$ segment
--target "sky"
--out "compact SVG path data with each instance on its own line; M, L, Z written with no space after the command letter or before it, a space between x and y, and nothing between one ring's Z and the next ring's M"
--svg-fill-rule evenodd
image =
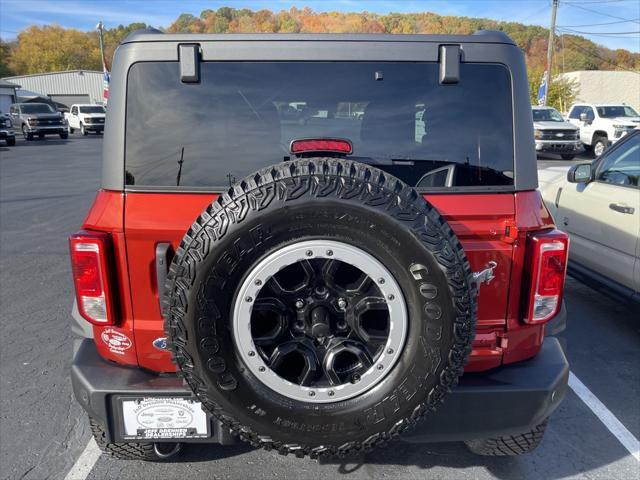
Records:
M82 30L92 30L101 19L107 28L134 22L142 22L158 27L167 27L181 13L189 13L198 16L203 9L216 9L222 6L240 8L280 10L308 6L317 11L333 11L350 12L367 11L382 14L391 12L408 13L430 11L438 14L488 18L548 27L550 22L551 0L317 0L296 1L284 0L243 0L209 1L183 0L179 1L159 0L0 0L0 36L7 40L14 39L21 30L32 24L41 25L53 23ZM640 0L560 0L557 20L558 30L579 34L610 48L623 48L640 53Z

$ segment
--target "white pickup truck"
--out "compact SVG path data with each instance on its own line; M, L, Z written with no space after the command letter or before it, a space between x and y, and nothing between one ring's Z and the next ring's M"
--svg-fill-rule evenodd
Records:
M65 113L65 117L69 126L69 132L73 134L76 129L83 135L87 135L91 131L101 134L104 129L106 113L104 106L95 104L74 104L68 113Z
M568 116L568 121L580 128L580 138L586 149L592 149L595 157L600 156L609 144L614 143L640 125L640 116L632 107L622 104L595 104L579 103L571 106Z

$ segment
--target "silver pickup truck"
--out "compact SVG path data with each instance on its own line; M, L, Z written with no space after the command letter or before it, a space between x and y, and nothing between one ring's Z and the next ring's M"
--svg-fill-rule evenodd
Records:
M48 103L15 103L10 106L9 114L14 127L20 129L25 139L29 141L33 139L36 134L41 139L46 135L58 135L63 139L68 138L68 129L66 121L61 113L55 111Z
M537 153L548 153L559 154L565 160L572 160L578 152L584 149L580 139L579 128L566 121L558 111L551 107L545 107L533 106L532 109L534 128L535 147Z

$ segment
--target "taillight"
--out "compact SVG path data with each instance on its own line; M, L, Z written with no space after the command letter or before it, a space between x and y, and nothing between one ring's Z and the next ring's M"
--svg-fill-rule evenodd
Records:
M535 233L528 238L527 267L527 276L530 280L528 307L525 313L524 321L531 324L542 323L547 321L557 314L561 306L567 264L569 241L569 237L563 232L554 229L547 231Z
M78 309L81 315L89 322L96 325L111 325L115 323L113 303L110 289L109 272L109 260L111 256L111 239L109 233L81 231L69 237L72 270Z
M328 152L339 153L347 155L353 153L353 147L351 142L345 139L325 138L319 138L315 139L301 139L293 140L290 145L290 149L291 153L296 154L311 152Z

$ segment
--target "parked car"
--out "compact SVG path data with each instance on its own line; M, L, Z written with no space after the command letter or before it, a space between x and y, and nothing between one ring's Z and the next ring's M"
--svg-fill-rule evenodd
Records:
M68 138L68 131L66 121L61 113L54 110L49 104L43 103L15 103L10 106L9 115L14 126L20 129L25 139L31 141L36 134L39 138L54 134L58 135L63 139Z
M541 192L548 208L559 225L571 235L571 252L569 258L569 273L594 286L605 290L627 300L640 301L640 131L636 130L626 136L593 162L577 164L571 167L555 167L539 172Z
M77 128L83 136L92 131L101 134L104 129L106 114L106 110L103 105L89 104L74 104L65 116L69 126L69 132L73 133Z
M571 106L568 116L568 121L580 128L580 138L585 147L592 150L595 156L601 156L607 146L618 141L625 135L640 125L640 116L632 107L622 104L591 104L579 103Z
M532 106L532 111L534 126L534 135L536 152L541 153L548 153L559 154L564 160L570 160L574 158L577 153L583 149L579 134L579 129L569 122L564 120L561 114L555 109L551 107Z
M1 112L0 113L0 140L4 140L8 146L14 146L16 142L15 136L15 132L10 117Z
M116 458L170 459L188 442L231 444L236 437L278 453L314 457L365 452L405 433L417 441L460 440L481 455L516 455L531 451L541 442L548 420L565 395L570 370L559 341L550 335L564 329L563 290L569 237L556 229L539 193L527 75L522 50L503 32L480 32L471 36L388 35L168 35L138 31L116 49L103 156L102 186L80 230L69 238L75 288L74 331L83 337L75 347L71 375L76 398L86 411L98 446ZM343 102L362 103L362 119L323 114L302 125L281 112L296 103L313 106L312 112L335 112ZM444 174L426 174L452 165ZM416 136L419 120L427 125Z

